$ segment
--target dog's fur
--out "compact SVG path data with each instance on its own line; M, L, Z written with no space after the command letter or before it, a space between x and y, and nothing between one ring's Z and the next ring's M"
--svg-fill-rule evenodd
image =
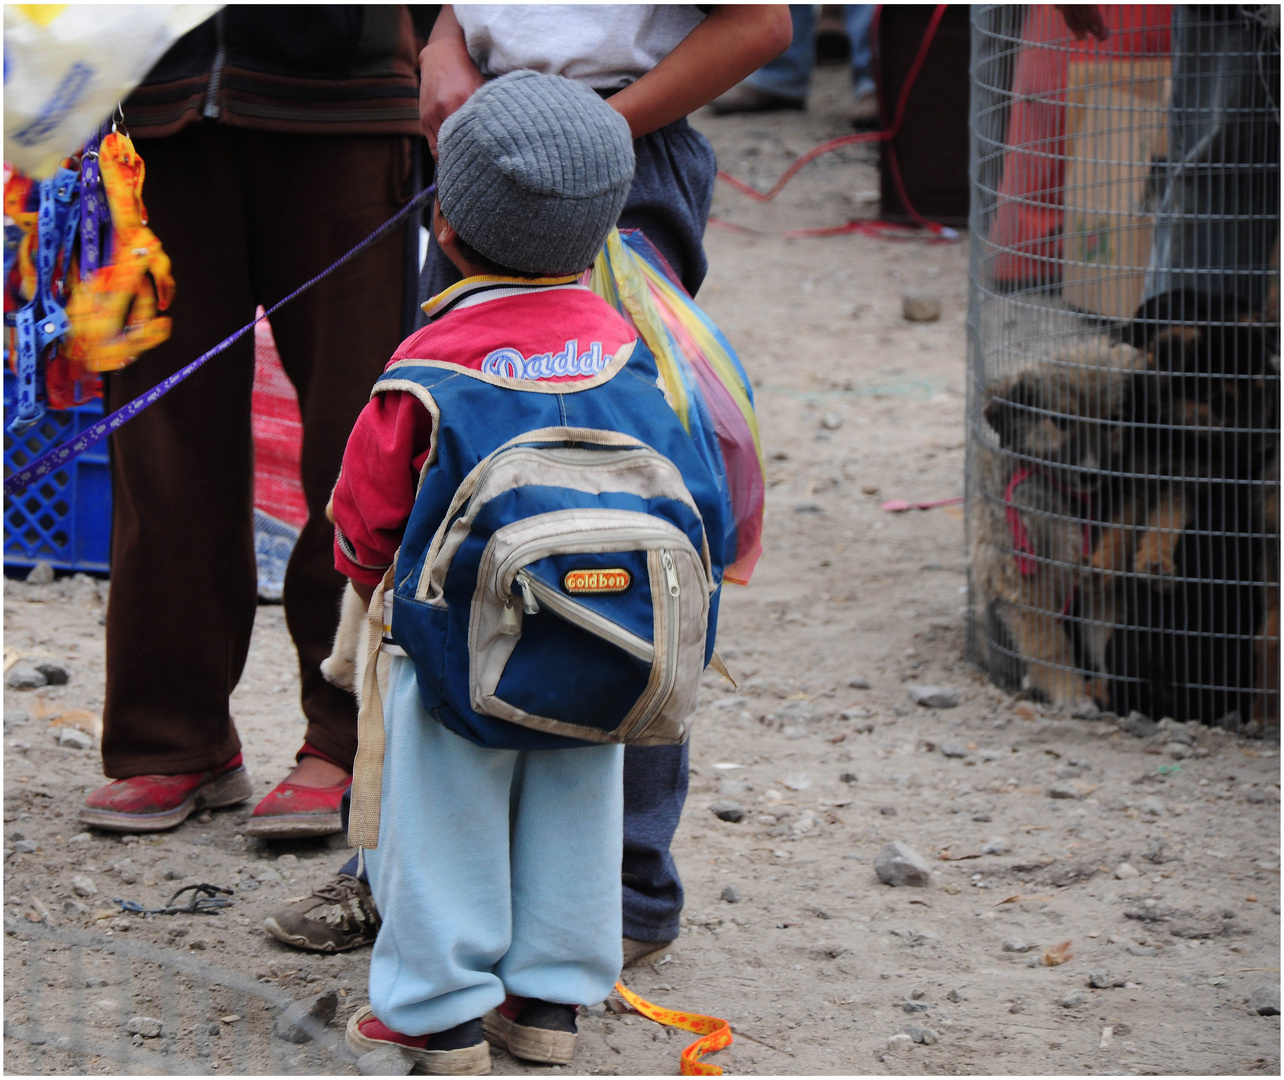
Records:
M999 682L1078 712L1091 712L1102 688L1088 683L1076 669L1102 670L1107 640L1116 619L1116 583L1111 574L1093 568L1090 559L1104 471L1117 468L1125 446L1124 427L1133 375L1144 363L1143 355L1129 346L1098 340L1064 352L988 387L983 415L999 441L978 440L974 463L971 563L975 618L984 629L982 661ZM1007 489L1018 467L1029 466L1030 474L1013 489L1011 502L1029 536L1037 571L1023 576L1008 520Z
M1130 426L1136 433L1125 453L1123 475L1111 482L1112 516L1093 556L1097 569L1134 570L1125 590L1123 627L1111 640L1105 664L1111 673L1108 702L1117 713L1137 709L1149 715L1240 724L1249 721L1255 682L1253 638L1265 618L1262 587L1265 525L1264 476L1278 452L1279 388L1271 335L1230 301L1185 291L1163 295L1145 303L1122 337L1146 352L1146 371L1137 373L1131 389Z
M337 629L331 653L320 665L321 674L329 683L355 694L359 709L369 644L369 630L366 607L349 580L343 591ZM327 520L334 524L333 493L324 510Z
M369 640L367 609L350 582L344 588L338 625L331 654L320 664L321 675L329 682L356 695L359 703Z

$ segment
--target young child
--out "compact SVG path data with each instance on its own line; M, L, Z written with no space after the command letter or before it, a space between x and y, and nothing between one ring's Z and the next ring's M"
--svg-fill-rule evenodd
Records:
M348 1042L359 1053L392 1043L411 1050L419 1073L476 1074L489 1071L488 1039L527 1061L566 1064L574 1048L576 1006L605 999L621 970L622 759L625 728L632 738L641 704L620 703L617 688L633 669L625 656L617 674L581 660L597 647L581 627L548 614L593 607L606 594L628 592L649 612L677 604L673 635L656 632L651 646L615 623L606 633L638 652L672 650L691 692L648 688L646 700L667 701L655 741L680 742L711 641L724 538L714 484L657 387L654 362L617 311L578 282L617 220L633 178L634 156L628 123L589 88L564 78L519 70L487 83L441 126L434 237L465 279L424 305L431 322L400 346L353 431L333 498L337 565L367 602L381 581L398 592L391 633L410 655L384 655L379 663L385 739L378 846L365 855L381 922L370 969L370 1003L348 1022ZM659 548L625 552L616 534L588 570L558 563L553 590L519 574L489 609L482 589L503 570L476 571L465 590L439 566L464 562L484 514L560 488L548 465L532 466L524 488L504 489L467 524L488 482L478 463L496 461L505 446L559 425L561 433L587 432L653 453L654 468L681 472L675 519L689 524ZM434 619L470 619L465 657L427 644ZM551 624L568 645L546 670L520 650ZM488 632L508 668L487 687L472 640ZM571 519L618 512L575 488L566 495ZM542 436L557 445L569 471L590 455L577 435ZM571 721L539 703L569 693ZM645 488L649 506L675 503ZM449 696L452 680L463 680L463 698Z

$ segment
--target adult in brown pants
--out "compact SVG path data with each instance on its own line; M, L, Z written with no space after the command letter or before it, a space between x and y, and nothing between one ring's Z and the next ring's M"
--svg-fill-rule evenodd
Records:
M410 140L419 131L414 31L404 5L228 8L178 42L124 106L125 121L147 166L145 197L151 224L172 259L177 286L171 340L107 380L109 405L116 408L164 379L340 257L401 208L413 193ZM103 740L104 773L118 779L88 796L80 818L100 828L141 833L173 826L201 807L243 802L252 792L228 704L247 657L257 601L253 524L252 335L248 335L113 435L112 591L107 617L107 679ZM318 666L330 650L344 581L333 567L333 530L323 515L352 425L402 332L405 232L399 228L272 316L272 328L284 369L297 390L303 426L302 481L309 514L287 568L283 595L287 624L298 651L307 735L295 769L254 811L248 832L265 837L316 835L339 830L338 801L348 783L356 745L354 698L323 681Z

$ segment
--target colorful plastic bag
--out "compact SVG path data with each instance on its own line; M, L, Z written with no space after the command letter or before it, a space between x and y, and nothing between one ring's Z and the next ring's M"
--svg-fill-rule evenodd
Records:
M76 152L178 38L217 12L222 5L5 4L4 9L4 160L26 175L39 180L53 175L62 159Z
M640 230L613 231L590 271L589 286L629 318L654 355L664 383L665 394L719 484L729 525L735 530L734 544L729 544L725 580L747 585L761 552L765 487L763 461L750 381L730 343L682 287L665 259Z

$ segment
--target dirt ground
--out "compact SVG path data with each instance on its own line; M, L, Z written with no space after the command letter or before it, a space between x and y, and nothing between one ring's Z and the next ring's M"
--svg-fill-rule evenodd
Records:
M662 961L626 974L627 986L654 1003L728 1019L736 1044L712 1058L730 1074L1279 1073L1280 1019L1250 1013L1244 1001L1258 984L1279 982L1279 747L1180 724L1138 739L1109 719L1074 720L1001 693L964 660L965 552L960 508L889 515L880 502L961 495L964 454L966 247L849 237L792 240L712 229L708 237L711 272L700 299L736 346L753 378L768 461L766 551L751 587L726 589L718 640L740 689L710 676L693 732L691 792L675 849L688 893L681 937ZM341 1025L366 999L367 950L333 957L292 952L260 930L267 913L329 878L347 856L342 839L267 845L242 835L251 805L196 818L168 834L138 838L81 832L77 803L102 781L97 751L57 743L60 727L93 725L102 703L104 583L77 576L41 586L5 581L5 647L67 664L67 686L5 694L4 1065L7 1072L355 1073ZM264 605L233 709L256 788L265 794L286 772L303 732L294 659L280 607ZM697 120L714 141L723 167L763 188L810 145L846 131L843 72L824 68L809 113ZM833 224L876 208L875 151L861 146L815 162L768 208L719 187L714 216L766 230ZM583 1018L571 1073L675 1075L687 1034L598 1008ZM232 905L216 917L111 915L113 897L157 905L181 885L205 881L235 889ZM333 987L342 995L339 1016L323 1038L298 1047L271 1035L280 1006ZM889 888L875 877L874 856L898 839L934 862L928 888ZM900 297L909 289L936 291L944 313L934 324L904 322ZM918 708L906 696L912 682L957 689L957 708ZM161 1019L161 1037L131 1040L130 1018ZM743 821L721 821L709 808L721 798L742 805ZM540 1073L497 1052L495 1073ZM1041 958L1067 941L1068 962L1048 967ZM75 878L89 878L96 894L77 895ZM892 1039L914 1027L927 1042Z

